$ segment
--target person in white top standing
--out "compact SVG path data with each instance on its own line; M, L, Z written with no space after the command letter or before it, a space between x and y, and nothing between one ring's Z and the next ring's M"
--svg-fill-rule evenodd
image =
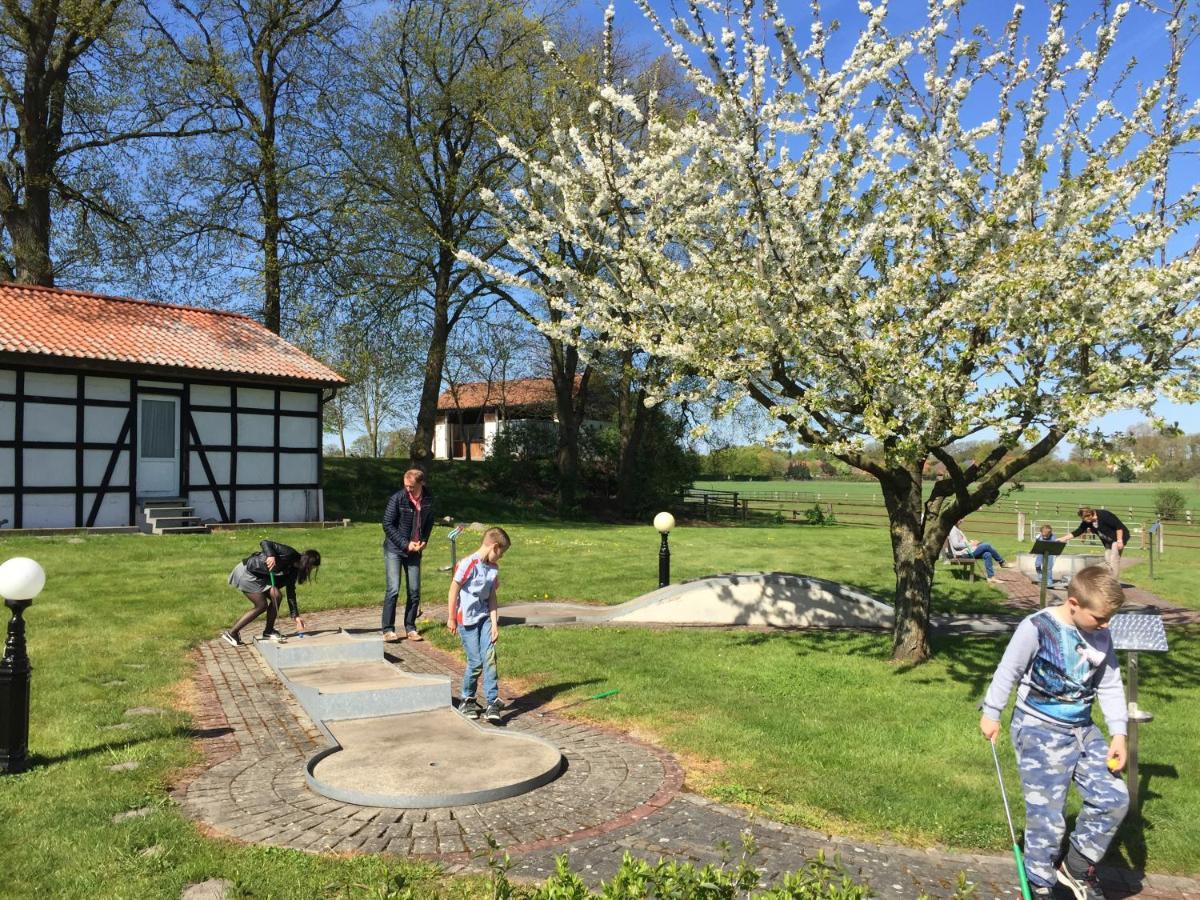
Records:
M493 527L485 531L480 549L458 563L449 589L447 626L452 634L457 633L466 653L466 665L461 686L459 712L468 718L479 719L480 708L475 699L477 683L482 673L486 707L483 714L487 721L497 725L501 720L495 646L499 636L497 597L499 582L499 561L512 543L504 529Z

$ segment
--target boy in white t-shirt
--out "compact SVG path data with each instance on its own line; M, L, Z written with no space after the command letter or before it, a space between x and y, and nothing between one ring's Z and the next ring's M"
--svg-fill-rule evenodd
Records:
M477 719L481 711L474 698L479 677L482 672L487 705L483 714L487 721L496 724L501 722L495 647L499 634L496 591L499 583L498 562L510 546L510 540L504 529L493 527L485 531L480 549L458 563L449 589L447 625L451 633L459 634L467 659L461 688L459 711L468 718Z

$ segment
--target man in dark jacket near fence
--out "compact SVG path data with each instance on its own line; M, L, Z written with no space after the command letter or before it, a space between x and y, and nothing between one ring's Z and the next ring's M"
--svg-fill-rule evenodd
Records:
M404 488L394 493L389 499L383 518L384 539L383 544L386 584L381 623L384 640L395 641L400 638L395 629L396 607L399 594L402 570L406 573L407 589L403 625L408 640L423 640L416 628L420 599L420 572L421 554L429 539L433 524L433 497L425 487L425 477L422 470L414 468L404 473Z
M1105 549L1105 556L1113 576L1119 579L1121 554L1130 537L1130 531L1115 514L1107 510L1084 507L1077 510L1082 521L1080 525L1068 535L1061 539L1064 543L1088 531L1097 536Z

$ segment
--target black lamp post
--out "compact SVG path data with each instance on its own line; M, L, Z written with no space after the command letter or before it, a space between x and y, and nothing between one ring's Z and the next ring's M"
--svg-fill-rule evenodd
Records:
M13 613L8 625L3 657L0 661L0 774L19 773L27 768L31 665L26 651L24 611L44 586L46 576L40 565L30 558L15 557L0 565L0 595L5 596L5 604Z
M654 527L661 533L661 541L659 553L659 588L666 587L670 582L670 553L668 541L668 535L675 525L675 518L668 512L661 512L655 516L653 521Z

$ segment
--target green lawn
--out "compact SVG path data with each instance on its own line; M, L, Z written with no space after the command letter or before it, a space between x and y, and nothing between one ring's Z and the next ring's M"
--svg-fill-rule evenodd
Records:
M774 818L824 831L895 840L918 846L934 843L1002 852L1010 846L990 753L977 728L977 703L1002 652L1003 643L970 638L940 641L935 661L912 669L886 663L887 636L838 633L771 633L713 629L667 630L590 627L506 630L502 640L501 677L516 676L535 686L563 683L578 685L555 700L560 703L616 688L620 694L577 707L570 713L652 736L684 759L688 786L716 799L743 804ZM1200 630L1186 637L1174 632L1172 651L1164 657L1143 653L1140 700L1157 718L1143 730L1140 759L1146 784L1143 825L1130 823L1119 836L1120 857L1133 864L1164 872L1200 874L1200 780L1194 749L1200 742L1200 722L1193 713L1200 701ZM1001 744L1010 792L1019 790L1010 744ZM453 646L452 639L441 628L430 632L441 646Z
M994 505L994 509L1007 511L1019 508L1028 512L1066 519L1072 517L1080 506L1085 504L1112 509L1120 516L1127 516L1129 506L1135 509L1134 519L1140 519L1142 511L1153 509L1155 492L1162 488L1172 488L1181 491L1200 526L1200 482L1134 482L1123 484L1114 481L1087 482L1028 482L1019 490L1010 490ZM703 489L786 495L797 494L806 500L815 500L817 494L824 501L882 502L878 482L858 480L816 479L808 481L698 481L693 484L696 489ZM926 491L931 490L933 482L927 482Z
M231 623L246 601L224 582L231 565L255 547L259 533L241 532L167 538L136 535L18 536L0 540L1 557L29 555L46 567L48 585L26 616L34 670L31 752L40 762L33 772L0 780L0 840L7 849L0 896L177 896L186 883L216 876L231 878L243 896L351 895L380 886L388 873L432 880L434 873L372 858L347 860L244 847L205 838L164 799L168 783L195 758L185 713L135 718L131 731L105 730L137 705L179 709L180 688L191 680L187 652ZM745 802L776 815L851 832L1004 849L987 768L971 761L974 700L1002 648L993 642L947 642L932 664L905 672L886 663L887 636L763 634L728 631L599 631L532 629L506 632L503 673L546 684L583 680L588 694L610 684L622 688L619 697L580 708L657 736L687 761L690 782L714 797ZM658 536L650 526L508 524L515 543L503 566L503 600L564 599L617 603L656 586ZM892 562L880 528L731 527L680 527L671 537L675 580L739 569L798 571L846 581L888 596ZM1188 871L1200 813L1194 769L1197 641L1178 637L1166 660L1147 660L1143 679L1145 703L1157 716L1142 745L1155 777L1148 802L1148 864L1156 871ZM281 531L271 537L321 550L326 561L315 584L300 588L302 609L377 606L382 593L379 526ZM968 584L941 572L935 586L934 610L995 610L998 593L985 583ZM439 532L425 570L425 598L442 603L448 581L444 532ZM439 889L468 895L478 883L426 880L416 895L434 897ZM1162 575L1184 588L1183 559L1168 555ZM113 814L149 805L154 813L114 825ZM139 761L135 772L108 772L106 765ZM949 799L931 803L930 785Z

